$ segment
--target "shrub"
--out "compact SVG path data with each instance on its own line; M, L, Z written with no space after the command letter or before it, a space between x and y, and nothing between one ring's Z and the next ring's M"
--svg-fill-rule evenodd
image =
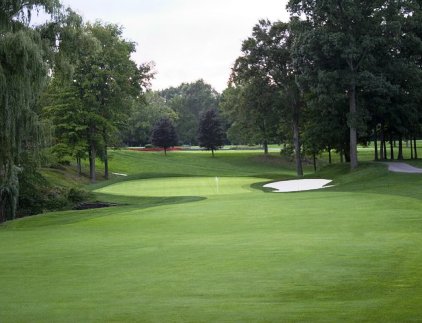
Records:
M76 188L72 188L68 191L67 198L68 200L73 203L79 203L87 200L91 197L91 193L86 191L82 189Z

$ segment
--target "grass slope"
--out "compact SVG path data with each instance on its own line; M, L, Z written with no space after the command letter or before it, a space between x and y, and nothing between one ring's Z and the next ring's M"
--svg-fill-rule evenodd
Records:
M113 154L112 170L131 174L128 179L116 179L111 186L101 183L91 187L100 199L126 203L120 207L74 212L58 212L10 222L0 228L0 291L0 322L72 322L79 321L102 322L197 322L220 321L233 322L326 321L418 321L422 314L422 274L420 270L422 263L422 175L388 173L385 165L366 163L351 174L343 164L323 169L317 176L334 179L334 187L318 191L282 194L265 192L254 183L292 177L292 170L275 158L264 159L253 153L223 153L214 158L202 153L172 153L166 158L160 155L120 151ZM216 190L215 176L219 176L220 192Z

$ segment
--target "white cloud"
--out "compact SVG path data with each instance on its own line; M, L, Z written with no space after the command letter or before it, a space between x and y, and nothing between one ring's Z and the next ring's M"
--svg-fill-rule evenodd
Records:
M123 25L125 29L124 36L129 39L138 43L138 52L132 57L139 63L150 61L155 61L158 73L153 83L153 88L159 89L177 85L183 82L190 82L202 78L221 92L225 87L230 73L230 69L235 60L240 54L241 42L251 34L252 27L261 19L280 20L288 20L288 15L285 9L286 0L186 0L132 0L68 0L64 2L81 14L87 20L92 21L96 19Z

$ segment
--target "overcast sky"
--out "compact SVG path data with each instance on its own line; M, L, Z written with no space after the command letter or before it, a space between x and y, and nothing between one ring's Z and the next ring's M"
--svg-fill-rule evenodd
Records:
M211 85L220 92L226 87L231 67L240 53L241 42L251 34L252 28L260 19L280 20L287 21L288 15L285 9L286 0L63 0L64 5L69 6L83 16L85 20L92 21L99 19L106 22L116 23L124 27L124 37L138 44L136 53L132 58L139 64L144 62L155 61L157 75L152 83L152 89L161 89L171 86L176 86L183 82L192 82L201 78Z

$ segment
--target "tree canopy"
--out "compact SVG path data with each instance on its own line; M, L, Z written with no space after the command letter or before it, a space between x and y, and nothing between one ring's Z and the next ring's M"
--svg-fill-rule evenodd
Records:
M164 149L166 155L168 148L173 147L178 144L178 136L175 127L170 119L166 117L163 117L156 123L152 131L151 136L151 141L154 146L160 147Z
M303 107L303 101L302 94L297 85L295 77L297 72L293 64L291 53L291 48L295 37L288 23L280 22L271 23L269 20L262 20L253 28L252 36L243 42L242 47L242 55L236 60L231 78L235 84L249 83L254 92L255 108L258 112L257 114L262 120L262 124L261 128L264 134L268 127L266 121L271 120L277 115L268 99L269 92L275 92L282 97L279 101L278 110L282 111L290 122L292 129L294 147L296 164L296 170L299 177L303 175L301 156L301 150L299 121L301 108ZM275 95L271 100L274 102ZM251 93L250 90L245 93Z
M79 150L84 146L90 162L90 178L94 183L96 179L96 160L99 156L104 162L105 167L104 176L108 179L108 159L107 148L112 144L117 142L118 130L124 128L132 108L140 98L150 77L148 65L137 66L132 60L130 56L135 50L135 44L125 40L122 36L122 28L116 25L97 22L93 24L84 24L74 13L70 12L57 32L61 41L58 46L58 62L68 61L65 66L70 66L70 73L60 64L55 64L55 77L52 83L56 100L52 100L52 105L47 108L48 114L53 119L54 123L62 126L57 128L57 143L60 147L68 146L73 156L80 162L80 158L86 155ZM79 143L75 146L74 141L70 142L68 136L72 136L77 133ZM63 88L70 93L66 96L58 95ZM54 82L60 82L60 87L54 86ZM73 99L69 101L69 94ZM68 106L68 110L62 108Z
M177 87L173 87L160 91L160 95L166 100L168 106L177 113L177 118L175 124L179 138L181 144L190 145L195 145L198 143L196 133L191 129L197 129L199 124L200 115L209 108L218 108L219 94L211 86L202 80L191 83L184 83Z
M198 132L198 140L199 146L211 151L214 157L214 151L220 148L224 145L225 136L221 121L220 120L218 112L216 109L210 109L202 113L200 118Z
M299 80L303 90L311 92L318 98L322 95L329 95L342 96L348 99L347 125L349 129L349 139L347 156L352 169L358 167L357 146L359 135L363 138L366 134L367 119L376 118L374 107L364 107L364 97L374 96L387 98L398 97L399 84L388 76L388 69L397 65L401 50L396 47L405 38L407 33L403 28L407 22L420 7L413 1L380 1L376 0L363 2L355 1L308 1L290 0L288 7L293 16L293 25L298 31L298 37L293 49L295 65L300 72ZM394 111L392 100L384 100L389 110ZM399 69L395 69L394 75L400 75ZM380 105L381 101L375 103L372 99L372 104Z

